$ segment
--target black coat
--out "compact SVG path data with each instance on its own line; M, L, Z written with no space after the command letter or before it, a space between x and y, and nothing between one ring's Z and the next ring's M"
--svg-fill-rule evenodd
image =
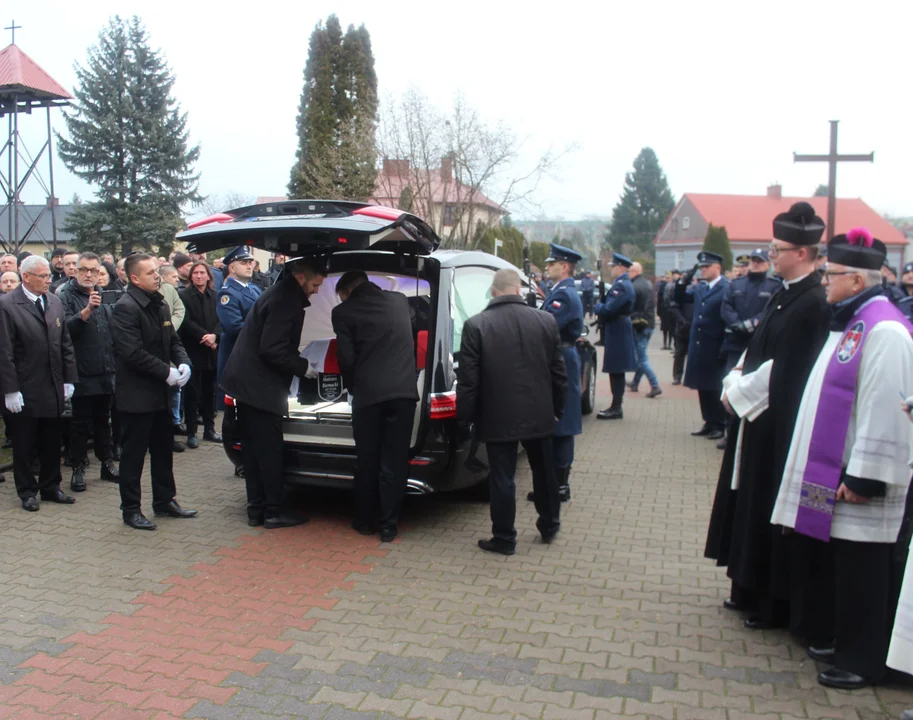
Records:
M221 382L225 393L242 402L269 413L285 415L288 409L288 395L293 376L304 377L309 363L299 356L298 348L306 309L311 303L293 275L289 275L263 293L249 312L225 367Z
M418 400L415 351L409 302L404 294L386 291L369 282L356 287L346 301L332 309L332 325L337 338L337 355L345 386L353 398L354 408L363 407L394 399Z
M81 289L76 280L70 280L61 287L58 295L64 307L67 327L73 343L78 370L79 380L75 387L74 397L109 395L114 393L116 364L111 323L114 304L104 304L97 307L90 316L88 321L83 321L80 312L88 306L89 294Z
M170 409L170 386L166 383L172 364L176 367L182 364L192 364L171 322L169 308L159 293L149 294L131 284L114 306L113 319L115 353L117 361L115 399L117 410L137 413Z
M466 321L463 327L457 385L457 412L460 420L476 422L478 440L482 442L506 442L547 437L554 432L556 421L563 413L567 391L567 377L558 328L553 316L528 307L520 296L495 297L485 310Z
M632 328L636 331L655 328L656 308L656 301L653 287L649 280L643 275L639 275L631 281L635 292L634 307L631 314Z
M200 343L205 334L216 334L218 343L221 338L222 330L216 311L217 293L209 287L202 293L193 286L180 291L179 295L185 307L186 314L178 332L185 350L190 358L194 372L213 371L217 370L218 349L210 349Z
M787 289L781 289L772 297L748 346L743 373L751 373L768 360L773 359L768 410L745 426L742 443L739 490L731 490L737 432L730 433L718 482L704 555L730 567L728 573L741 587L783 598L787 590L788 560L785 556L788 550L780 529L770 525L770 517L777 496L792 438L799 407L808 377L828 335L830 314L820 276L814 273Z
M61 416L64 409L64 383L74 384L78 382L77 366L72 343L66 324L64 309L60 299L50 293L45 295L47 305L44 317L20 286L0 298L0 394L21 392L24 400L23 414L31 417L52 418Z

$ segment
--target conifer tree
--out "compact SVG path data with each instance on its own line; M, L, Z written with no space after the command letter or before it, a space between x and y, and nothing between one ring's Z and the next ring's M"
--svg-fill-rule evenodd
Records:
M711 223L708 228L703 245L702 250L714 253L723 257L723 262L722 267L723 271L727 271L732 268L733 260L733 255L727 231L725 227L715 226Z
M608 238L612 247L619 248L625 244L634 244L644 252L652 254L654 237L676 204L654 150L645 146L634 161L634 171L626 174L624 188L621 198L613 210L611 227Z

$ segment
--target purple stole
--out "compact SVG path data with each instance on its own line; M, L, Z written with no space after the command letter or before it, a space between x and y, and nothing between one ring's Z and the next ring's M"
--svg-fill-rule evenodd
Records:
M863 304L852 317L826 369L812 432L794 531L829 543L837 492L842 474L845 444L856 393L856 384L862 346L871 329L880 322L888 320L898 321L913 332L913 328L900 311L886 298L876 297Z

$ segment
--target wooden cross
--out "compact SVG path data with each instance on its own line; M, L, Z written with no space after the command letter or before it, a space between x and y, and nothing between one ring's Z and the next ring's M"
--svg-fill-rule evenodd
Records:
M12 31L12 37L11 44L15 44L15 29L21 29L21 26L18 26L15 24L15 20L13 20L10 26L3 29Z
M864 155L839 155L837 149L837 127L839 121L833 120L830 124L830 150L828 155L801 155L794 152L794 162L825 162L829 163L828 196L827 242L831 240L835 234L836 194L836 174L838 162L874 162L874 152Z

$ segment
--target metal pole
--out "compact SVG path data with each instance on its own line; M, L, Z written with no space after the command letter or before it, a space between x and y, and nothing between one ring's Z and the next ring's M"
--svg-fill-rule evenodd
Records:
M50 200L49 198L52 227L52 245L53 249L57 249L58 235L58 230L56 220L56 197L54 187L53 150L50 105L47 109L48 156Z
M13 178L13 119L16 111L15 102L12 107L12 112L9 117L9 143L7 148L9 152L8 161L8 173L7 177L8 181L9 191L7 203L8 227L8 241L10 251L18 254L18 248L16 248L16 240L13 234L14 223L13 214L15 208L13 199L14 195Z
M836 199L836 177L838 156L837 149L837 132L838 121L832 120L830 123L830 142L829 163L828 196L828 215L826 236L828 243L834 237L835 233Z
M12 201L14 205L14 227L15 233L13 237L13 241L15 245L17 254L21 251L19 232L19 189L18 162L19 157L18 114L17 98L14 95L14 112L13 123L14 127L13 140L13 184L12 189L13 197Z

